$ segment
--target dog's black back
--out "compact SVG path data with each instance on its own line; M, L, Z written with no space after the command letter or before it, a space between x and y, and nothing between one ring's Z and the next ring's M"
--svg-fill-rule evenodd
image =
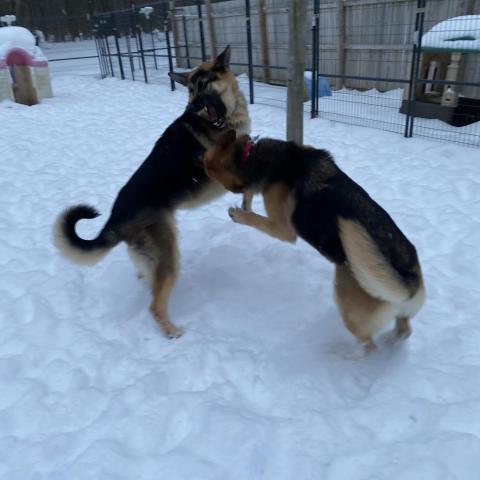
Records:
M337 218L340 217L357 222L363 226L373 239L382 253L402 276L407 275L418 262L415 247L405 236L385 210L369 196L365 190L336 166L329 153L323 150L305 151L304 162L304 175L298 179L296 188L297 206L292 219L299 233L335 263L344 263L345 257L339 235ZM316 189L305 179L320 178ZM325 174L326 169L332 174Z
M364 227L373 239L383 255L406 281L411 275L413 281L417 276L415 268L418 263L416 249L397 226L388 213L368 195L364 189L344 173L335 163L328 151L301 146L294 143L268 139L261 139L254 148L252 158L245 163L239 157L235 159L239 173L247 185L256 185L263 188L280 180L291 188L295 196L295 206L292 216L292 222L298 234L321 253L336 264L342 264L347 260L340 238L338 219L340 217L357 222Z
M164 208L174 208L178 203L195 195L209 180L200 161L205 149L191 130L208 137L211 133L211 127L197 115L186 112L170 125L156 143L152 151L133 175L120 191L112 208L111 216L107 224L110 229L114 228L132 219L143 212L148 212Z

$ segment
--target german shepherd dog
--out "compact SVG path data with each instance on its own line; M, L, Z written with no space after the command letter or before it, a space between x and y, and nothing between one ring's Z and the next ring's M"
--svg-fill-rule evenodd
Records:
M230 50L228 46L216 59L201 65L189 73L175 73L170 76L189 87L189 102L185 112L166 129L149 155L120 191L115 201L109 218L96 238L92 240L81 239L76 233L75 226L79 220L96 218L99 214L92 206L80 205L66 209L58 218L54 227L54 243L63 255L78 264L94 265L121 241L126 241L130 255L139 270L139 276L145 277L151 286L153 299L149 309L167 337L179 337L183 332L170 321L168 313L168 300L176 279L179 267L179 259L174 214L176 209L196 206L209 201L225 192L224 186L206 177L201 158L206 148L211 146L225 127L235 128L244 133L249 133L250 123L245 100L234 76L229 70Z
M218 180L231 192L262 193L267 217L239 208L229 208L229 214L234 222L250 226L281 240L295 242L298 235L335 264L335 297L346 327L364 346L366 352L377 348L372 337L392 318L396 318L396 325L391 334L392 341L407 338L411 333L409 319L415 315L424 303L425 294L421 270L415 248L400 230L386 211L336 165L329 152L289 142L270 139L263 139L254 144L247 135L241 135L237 140L235 131L229 130L222 134L215 145L207 150L204 156L204 164L207 175Z

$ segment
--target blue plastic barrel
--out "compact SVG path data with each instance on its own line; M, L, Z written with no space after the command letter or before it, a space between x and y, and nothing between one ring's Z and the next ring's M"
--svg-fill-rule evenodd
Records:
M318 84L317 89L319 97L329 96L333 95L331 93L330 85L328 81L325 77L319 76L318 79ZM311 98L312 90L312 72L308 71L304 73L304 80L308 93L309 98Z

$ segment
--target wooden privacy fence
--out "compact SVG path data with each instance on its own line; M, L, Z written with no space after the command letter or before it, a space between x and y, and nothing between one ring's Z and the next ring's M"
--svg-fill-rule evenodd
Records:
M327 76L333 88L369 89L374 87L382 91L400 87L395 80L407 80L411 65L417 7L417 0L320 0L319 5L318 55L319 59L318 72ZM232 45L233 70L237 73L248 73L247 3L249 4L252 45L251 51L253 67L253 75L256 80L282 84L286 83L288 59L288 0L229 0L215 3L201 1L194 5L173 9L171 18L177 66L187 68L202 59L202 34L204 38L204 55L210 57L212 52L228 44ZM467 14L480 14L480 2L476 0L429 0L434 6L426 11L424 29L428 30L435 24L444 19ZM307 70L312 68L312 39L311 28L314 18L314 1L307 1L307 17L313 21L308 23L307 41L304 51ZM467 57L464 64L465 78L480 78L480 63ZM466 94L479 96L477 87L466 87ZM355 77L369 77L378 79L373 86L372 81Z

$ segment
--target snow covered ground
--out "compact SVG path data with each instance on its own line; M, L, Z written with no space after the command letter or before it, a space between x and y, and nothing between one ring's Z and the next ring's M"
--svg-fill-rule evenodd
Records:
M354 339L343 327L332 298L332 266L302 241L290 246L231 222L225 210L240 200L230 194L203 208L178 213L183 269L170 303L173 320L187 329L183 337L174 341L164 338L148 313L149 291L137 278L122 244L95 268L77 267L60 258L51 243L51 226L59 210L81 201L96 205L105 215L80 225L80 234L94 236L107 216L116 193L147 154L158 136L186 105L186 91L169 92L168 86L68 76L54 78L54 97L32 108L3 101L0 110L0 478L8 480L122 479L129 480L352 480L477 480L480 463L480 329L478 300L480 296L480 150L418 139L404 139L401 135L319 119L305 121L305 142L331 150L341 167L385 207L417 247L425 275L428 301L413 323L414 333L406 344L358 358ZM252 105L253 133L283 138L285 111L277 106Z

